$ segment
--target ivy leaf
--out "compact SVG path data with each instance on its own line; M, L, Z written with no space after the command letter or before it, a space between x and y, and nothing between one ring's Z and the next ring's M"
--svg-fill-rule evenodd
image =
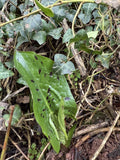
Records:
M13 125L13 126L18 122L22 115L21 109L19 105L15 105L15 108L13 114L11 125ZM8 122L10 117L10 114L6 114L2 117L4 118L6 122L5 121L6 126L8 126Z
M69 40L73 38L72 30L69 28L65 33L63 37L63 43L69 42Z
M59 132L59 125L55 125L60 123L58 121L58 116L59 108L61 104L61 99L63 99L64 107L64 115L68 117L74 118L76 111L76 104L70 90L66 80L64 76L62 75L57 75L52 72L53 62L53 61L48 58L38 55L37 55L33 52L22 52L16 51L14 57L14 61L16 69L18 70L23 77L23 78L29 86L33 100L33 110L37 121L41 127L43 132L50 141L55 151L58 153L60 149L61 138L60 138L63 133Z
M89 31L88 33L87 31L88 38L94 38L95 39L97 37L98 33L98 31Z
M78 42L81 41L79 42L88 41L88 37L86 31L83 29L79 30L76 34L75 37L70 40L70 43L74 42Z
M29 17L25 18L24 19L23 23L22 26L23 24L23 29L29 32L37 31L40 27L41 23L41 15L37 14L35 15L33 15Z
M40 32L36 32L33 36L32 39L37 41L40 45L44 43L45 43L46 39L46 32L44 31L38 31Z
M12 76L15 74L10 70L6 69L2 63L0 61L0 79L4 79Z
M61 54L55 54L54 59L53 71L57 74L66 75L64 74L69 74L74 71L75 71L75 69L74 65L71 61L67 61L67 57L65 55Z
M62 27L58 27L60 28L51 29L49 33L48 31L48 35L52 36L54 39L58 40L61 36L61 31L64 29Z
M5 0L1 0L0 3L0 10L2 8L5 2Z
M28 37L27 39L27 35L26 37L20 36L20 38L19 36L17 40L18 42L16 46L17 49L21 44L22 44L26 42L29 42Z
M50 17L53 17L54 15L54 14L51 9L46 7L40 3L39 2L38 0L35 0L35 2L39 9L41 9L44 14Z
M26 81L22 78L24 77L20 77L17 81L18 84L22 84L27 86L27 85Z
M42 20L41 29L47 33L52 29L55 27L52 25L52 24L48 22L48 23L43 19L42 18L41 22Z
M76 10L74 9L72 9L72 5L71 7L72 3L67 4L69 5L63 4L65 5L54 6L53 9L55 15L54 18L58 24L58 22L60 22L65 18L69 20L71 23L73 20L74 16L76 12Z
M44 0L41 0L41 3L45 6L51 5L57 1L55 0L46 0L48 1Z
M102 54L97 56L95 60L98 61L100 61L105 68L109 68L109 63L111 58L113 54L114 53L102 53Z
M83 4L81 13L78 15L78 16L84 24L86 24L91 20L92 16L92 12L97 6L97 4L93 3L86 3L84 4Z

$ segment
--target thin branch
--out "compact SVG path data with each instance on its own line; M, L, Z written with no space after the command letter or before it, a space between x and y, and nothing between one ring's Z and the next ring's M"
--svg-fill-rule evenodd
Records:
M102 143L98 149L90 160L95 160L98 156L101 151L105 145L110 136L111 135L114 128L120 116L120 112L118 112L116 117L114 121L112 126L110 128L103 141L102 142Z
M12 106L10 107L11 111L9 121L6 133L4 142L2 151L0 160L5 160L5 156L8 142L9 135L11 126L12 119L14 110L14 106Z

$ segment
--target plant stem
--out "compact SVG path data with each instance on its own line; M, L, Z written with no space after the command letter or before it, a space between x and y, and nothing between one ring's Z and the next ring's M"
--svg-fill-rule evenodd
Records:
M3 147L0 160L4 160L5 159L5 155L7 147L8 140L11 126L12 118L14 110L14 106L12 106L11 107L10 106L11 112L9 120L8 127L6 133Z
M55 2L54 4L47 6L47 8L51 8L57 6L68 3L74 3L78 2L89 3L95 3L95 0L64 0L66 1L63 0L62 1L58 1L58 3ZM0 24L0 28L1 27L5 25L13 22L24 18L26 17L30 17L28 16L39 13L41 10L42 9L38 9L30 13L20 17L16 18L4 23Z

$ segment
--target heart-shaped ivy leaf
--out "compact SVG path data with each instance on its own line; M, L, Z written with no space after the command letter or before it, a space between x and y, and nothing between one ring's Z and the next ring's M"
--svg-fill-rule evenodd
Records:
M43 132L47 137L50 141L55 151L58 153L60 149L60 145L63 141L63 135L66 136L65 134L66 134L63 121L64 116L70 117L74 118L74 117L76 113L76 104L70 90L66 80L64 76L62 75L54 74L52 69L53 65L53 61L48 58L38 55L37 55L33 52L22 52L16 51L15 55L14 56L14 61L16 69L20 72L24 79L27 83L31 91L31 93L33 100L33 108L35 116L35 117L37 121L41 127ZM61 110L60 108L61 104L63 108L64 106L64 113L63 114ZM60 122L60 119L62 119L62 122Z
M57 74L65 75L66 74L71 74L74 70L75 72L75 69L74 64L70 61L68 61L66 56L62 54L55 54L54 59L53 71Z

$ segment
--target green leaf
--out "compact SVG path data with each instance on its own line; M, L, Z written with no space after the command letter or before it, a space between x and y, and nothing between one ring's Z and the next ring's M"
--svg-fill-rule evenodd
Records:
M53 17L54 15L54 14L51 9L46 7L40 3L39 2L38 0L35 0L35 2L39 9L41 9L44 14L50 17Z
M65 121L64 108L64 102L62 98L61 100L61 104L59 108L58 115L58 121L61 129L65 136L66 141L68 138L66 131L65 125Z
M47 23L44 19L40 20L42 21L41 25L41 29L47 33L52 29L55 27L50 23L49 22Z
M5 62L5 65L9 68L13 68L14 66L13 60L9 60L8 62Z
M55 62L53 66L53 71L57 74L66 75L64 74L69 74L74 71L75 71L75 69L74 65L71 61L67 61L67 57L65 55L61 54L55 54L54 58L54 62Z
M26 42L29 42L28 37L27 39L27 35L26 37L20 36L20 38L19 36L17 40L18 42L16 46L17 49L21 44L22 44Z
M109 63L111 58L113 54L114 53L102 53L102 54L97 56L95 60L98 61L100 61L105 68L109 68Z
M18 84L22 84L27 86L27 85L26 81L22 78L24 77L20 77L17 81Z
M77 125L78 124L74 124L70 129L68 133L68 140L66 142L65 146L68 147L70 146L71 140L74 132Z
M70 43L75 42L84 41L88 41L88 37L86 31L83 29L79 30L76 34L75 37L70 40Z
M72 30L69 28L66 32L63 37L63 43L69 42L69 40L73 38Z
M61 31L64 29L62 27L58 27L60 28L51 29L49 33L48 31L48 35L52 36L54 39L58 40L61 36Z
M70 90L66 80L64 76L62 75L57 75L53 73L52 69L53 65L53 61L48 58L38 55L37 55L33 52L22 52L16 51L14 57L14 61L16 69L18 70L23 77L23 78L27 83L30 89L33 100L33 110L37 121L41 127L43 132L50 141L55 151L58 153L60 149L60 143L61 143L60 139L60 135L58 131L59 130L59 126L57 120L60 105L61 101L62 98L64 102L64 112L65 116L71 117L74 118L76 111L76 104Z
M87 31L88 38L94 38L95 39L97 37L98 33L98 31L89 31L88 33Z
M41 2L44 6L48 6L51 5L57 1L55 0L46 0L48 1L44 0L41 0Z
M0 79L4 79L12 76L15 74L10 70L6 69L2 63L0 61Z
M89 47L86 46L89 45L89 39L87 34L85 30L83 29L79 30L76 34L75 37L70 40L70 43L75 42L77 42L75 44L76 48L77 48L91 54L101 54L101 51L97 51L89 48Z
M96 50L91 49L86 46L87 45L81 44L79 45L79 49L80 49L86 52L87 53L91 54L96 55L102 54L102 51Z
M46 32L44 31L38 31L40 32L36 32L33 36L32 39L37 41L40 45L44 43L45 43L46 39Z
M54 18L58 24L58 22L60 22L65 18L69 20L71 22L72 22L75 15L76 11L74 8L73 10L71 4L72 6L72 2L70 5L70 2L67 6L66 4L53 7L54 14L55 14Z
M0 3L0 9L1 9L6 1L5 0L1 0Z
M78 16L83 23L86 24L91 20L92 16L92 12L96 7L97 9L97 4L93 3L87 3L83 4L81 13L78 15Z
M22 115L21 109L19 105L15 105L15 108L13 114L11 125L13 125L13 126L18 122ZM6 114L2 117L4 118L6 122L5 121L6 126L8 126L8 122L10 117L10 114Z
M40 28L41 22L41 15L37 14L36 15L32 15L29 17L24 18L24 20L22 24L23 26L23 30L24 28L23 32L26 31L31 32L36 31Z

